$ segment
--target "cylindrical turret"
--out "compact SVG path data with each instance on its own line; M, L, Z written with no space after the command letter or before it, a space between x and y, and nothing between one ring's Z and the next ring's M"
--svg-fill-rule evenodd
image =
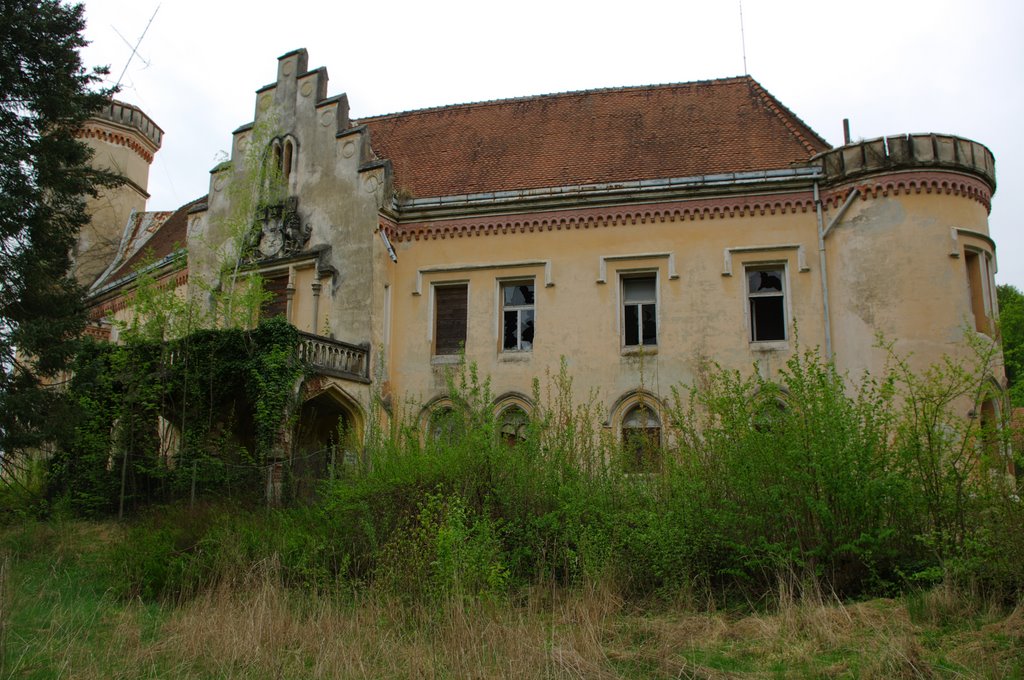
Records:
M120 187L102 190L99 196L88 201L88 208L93 220L80 232L74 255L74 274L80 283L87 285L103 272L116 254L125 225L132 212L146 210L149 169L155 153L161 148L163 132L146 114L135 106L111 99L108 105L91 117L79 132L78 137L93 149L92 166L120 174L126 180Z

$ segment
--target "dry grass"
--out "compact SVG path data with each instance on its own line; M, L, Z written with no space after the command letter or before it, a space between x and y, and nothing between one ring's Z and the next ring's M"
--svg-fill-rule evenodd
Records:
M223 587L168 612L157 635L146 641L135 609L114 620L112 655L97 660L96 671L81 667L80 677L104 677L103 668L132 668L120 677L328 678L680 678L855 677L859 678L1012 677L1023 668L1024 607L1000 616L990 611L991 622L976 630L967 625L930 642L927 633L939 630L929 624L913 622L903 602L881 599L853 605L811 599L788 602L769 613L739 615L722 612L634 611L611 589L598 585L575 592L539 589L520 603L451 600L435 607L412 605L375 593L343 600L296 595L277 586L270 567L267 574L251 574L245 586Z
M541 584L506 599L448 600L429 607L373 591L327 597L282 588L277 564L269 561L176 607L121 601L90 582L99 575L88 563L89 548L104 538L85 525L45 530L9 561L0 554L0 642L5 641L1 677L164 678L686 678L702 679L800 677L847 678L1004 678L1024 676L1024 604L1010 610L982 606L978 597L941 587L916 597L846 604L815 589L780 581L773 603L763 611L730 612L684 599L680 605L641 607L602 581L572 591Z

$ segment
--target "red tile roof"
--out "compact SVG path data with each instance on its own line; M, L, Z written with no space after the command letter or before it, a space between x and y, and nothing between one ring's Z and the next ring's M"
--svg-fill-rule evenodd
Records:
M417 198L585 184L786 168L830 148L829 144L749 76L700 82L584 91L442 107L371 117L356 121L369 127L371 144L378 157L392 161L396 188Z

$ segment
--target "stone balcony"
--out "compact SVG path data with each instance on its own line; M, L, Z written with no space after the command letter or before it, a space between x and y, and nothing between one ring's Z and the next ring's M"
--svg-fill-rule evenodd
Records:
M301 359L319 373L363 383L369 383L369 365L370 349L368 344L356 345L309 333L299 332L300 340L299 350Z

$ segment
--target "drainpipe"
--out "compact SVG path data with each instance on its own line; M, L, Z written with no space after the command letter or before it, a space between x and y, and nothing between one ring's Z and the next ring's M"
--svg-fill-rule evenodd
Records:
M858 188L854 187L848 195L845 201L826 226L824 226L821 201L818 183L814 182L814 199L817 217L819 257L823 300L824 322L826 353L826 360L831 361L833 357L832 346L830 312L825 249L825 239L845 213L854 200L860 193Z
M855 198L860 195L859 188L854 187L846 199L844 203L830 221L822 235L822 239L826 238L831 231L836 225L841 218L852 203Z
M833 356L832 347L830 313L827 270L824 237L825 232L823 218L822 205L817 179L813 186L813 198L815 205L817 221L820 278L822 291L826 360L831 361Z

